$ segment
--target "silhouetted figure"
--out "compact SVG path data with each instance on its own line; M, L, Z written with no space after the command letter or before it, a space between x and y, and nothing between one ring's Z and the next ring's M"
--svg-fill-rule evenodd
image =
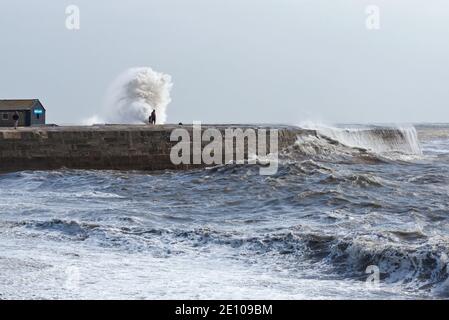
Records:
M12 118L14 121L14 128L17 129L19 122L19 113L16 111L13 116Z
M156 114L155 110L153 110L149 118L149 123L154 125L155 123L156 125Z

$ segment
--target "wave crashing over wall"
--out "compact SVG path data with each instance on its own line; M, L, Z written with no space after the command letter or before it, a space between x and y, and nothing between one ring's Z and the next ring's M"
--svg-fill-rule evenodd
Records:
M319 136L329 140L337 142L346 147L363 149L376 154L382 154L397 153L407 155L421 156L422 152L418 137L416 130L413 126L407 127L384 127L378 126L345 128L306 124L301 127L315 130Z
M110 86L106 93L105 105L100 114L93 116L85 121L85 124L91 125L97 123L132 124L141 124L146 122L153 109L156 111L157 124L164 124L167 118L166 109L171 101L170 92L173 84L170 75L155 71L149 67L138 67L128 69L116 78Z

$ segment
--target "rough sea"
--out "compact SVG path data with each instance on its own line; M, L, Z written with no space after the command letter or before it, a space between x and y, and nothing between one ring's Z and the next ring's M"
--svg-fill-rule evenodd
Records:
M449 125L390 126L355 126L321 127L313 134L298 137L298 142L279 154L279 171L273 176L261 176L257 165L232 164L188 171L137 172L68 170L15 172L0 175L0 299L90 299L418 299L449 298Z

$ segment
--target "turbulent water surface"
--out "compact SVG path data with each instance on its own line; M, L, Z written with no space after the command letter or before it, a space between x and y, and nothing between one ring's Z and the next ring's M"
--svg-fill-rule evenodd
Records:
M298 137L298 142L280 155L278 173L272 176L260 176L257 165L229 165L183 172L126 172L69 170L8 173L0 175L0 298L240 298L294 299L309 298L389 299L394 298L447 298L449 294L449 236L449 125L420 125L413 128L397 128L349 126L344 128L319 128L316 134ZM377 285L376 270L380 271Z

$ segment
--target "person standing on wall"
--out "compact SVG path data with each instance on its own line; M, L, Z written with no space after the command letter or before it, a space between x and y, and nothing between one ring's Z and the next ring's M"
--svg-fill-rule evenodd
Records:
M156 114L154 108L149 118L149 123L155 125L156 123Z
M12 119L13 117L14 123L14 129L18 129L17 128L19 124L19 113L16 111L13 116Z

